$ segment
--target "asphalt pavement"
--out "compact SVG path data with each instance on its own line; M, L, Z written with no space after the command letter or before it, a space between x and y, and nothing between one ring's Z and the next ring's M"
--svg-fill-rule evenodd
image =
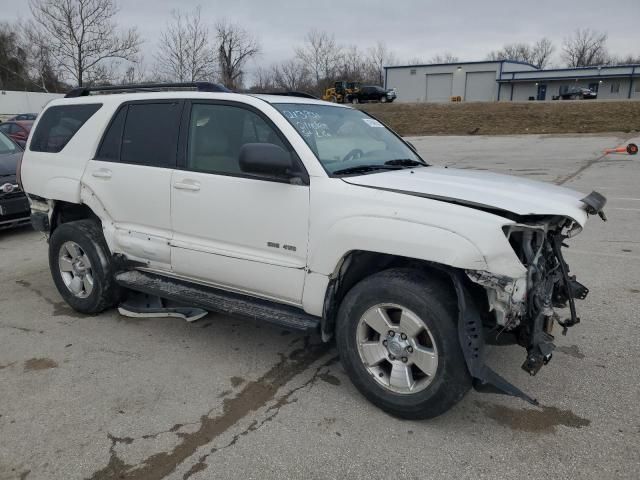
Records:
M488 364L541 402L539 409L514 398L471 391L460 404L441 417L426 421L404 421L391 417L367 402L351 385L338 361L335 347L269 326L213 313L192 324L176 319L134 319L122 317L114 310L93 317L76 314L61 299L50 278L45 237L29 228L0 232L0 479L302 479L512 479L584 479L637 478L640 471L640 334L640 156L602 156L602 150L628 141L630 134L611 135L418 137L410 139L429 162L453 167L497 171L564 185L588 193L595 189L608 197L607 223L592 217L581 235L571 240L566 256L572 270L592 291L578 306L582 322L565 336L556 335L558 348L551 363L533 378L520 369L525 353L519 346L489 347Z

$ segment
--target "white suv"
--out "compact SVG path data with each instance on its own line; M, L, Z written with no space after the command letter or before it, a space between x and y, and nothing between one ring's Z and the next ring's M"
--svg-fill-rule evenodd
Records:
M48 233L51 276L63 298L76 310L92 315L119 304L129 292L136 291L215 311L223 311L309 332L319 332L326 342L335 335L341 360L353 383L370 401L389 412L409 419L438 416L460 400L473 384L536 402L484 365L483 350L486 331L510 336L528 351L523 368L533 375L551 358L554 322L565 328L578 322L573 299L586 297L587 290L570 275L561 253L563 240L580 232L589 214L601 213L606 199L595 192L587 196L565 188L484 172L440 168L428 165L409 144L377 120L359 110L298 95L246 95L227 92L213 84L176 84L75 90L62 99L52 101L36 122L21 166L21 179L30 199L34 227ZM563 321L553 308L570 306L570 317Z

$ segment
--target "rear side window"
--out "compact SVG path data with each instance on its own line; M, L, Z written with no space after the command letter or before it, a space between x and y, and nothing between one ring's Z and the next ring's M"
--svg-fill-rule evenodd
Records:
M174 166L176 157L181 108L182 104L177 102L170 103L153 103L129 104L122 139L122 145L120 151L120 162L148 165L163 167Z
M110 124L95 159L109 161L119 161L120 157L120 154L122 135L128 108L126 106L120 109Z
M30 151L40 152L57 153L62 150L85 123L92 116L101 108L102 104L84 104L82 105L74 105L56 106L48 108L44 113L39 122L30 144Z

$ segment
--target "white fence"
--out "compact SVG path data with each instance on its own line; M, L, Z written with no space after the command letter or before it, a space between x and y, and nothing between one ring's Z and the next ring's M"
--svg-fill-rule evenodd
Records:
M0 93L0 119L22 113L40 113L49 101L64 96L61 94L57 94L34 92L12 91L4 91L3 89Z

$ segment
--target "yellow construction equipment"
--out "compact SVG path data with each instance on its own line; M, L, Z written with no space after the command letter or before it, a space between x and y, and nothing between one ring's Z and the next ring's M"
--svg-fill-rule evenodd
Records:
M358 82L336 81L334 86L326 89L322 100L338 103L350 103L352 95L357 94L360 90L360 83Z

